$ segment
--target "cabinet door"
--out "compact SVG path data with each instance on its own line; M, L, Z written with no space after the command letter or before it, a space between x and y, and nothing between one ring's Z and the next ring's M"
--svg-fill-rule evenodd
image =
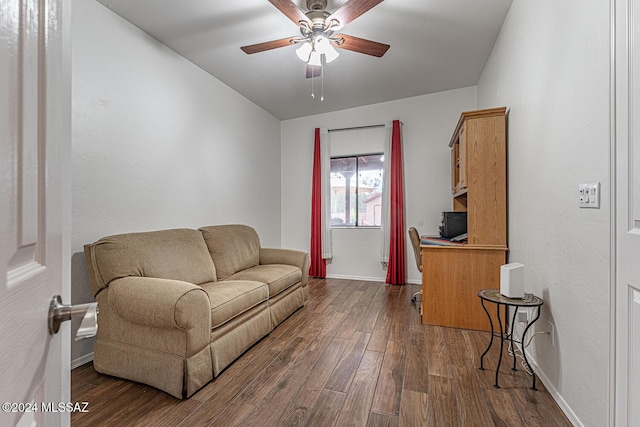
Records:
M466 161L465 136L464 125L462 125L453 145L451 147L451 155L452 193L456 193L463 189L467 188L466 179Z
M467 188L466 177L466 138L465 127L464 123L461 127L459 134L458 141L459 148L458 149L458 167L459 171L458 182L458 186L457 191L462 189Z
M457 191L458 183L458 175L459 177L458 168L458 147L459 145L456 141L451 147L451 192L454 193Z
M474 245L507 246L507 207L506 200L507 196L506 175L506 144L505 121L504 116L494 116L469 120L465 122L466 132L465 156L467 160L466 171L469 179L468 196L468 243Z

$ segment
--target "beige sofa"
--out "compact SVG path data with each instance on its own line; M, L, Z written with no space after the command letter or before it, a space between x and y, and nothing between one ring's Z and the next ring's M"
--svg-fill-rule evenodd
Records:
M295 311L306 304L309 260L308 253L293 250L262 248L256 230L246 225L220 225L198 229L177 229L109 236L84 247L93 294L99 303L98 332L95 344L94 367L99 372L148 384L179 398L189 397L219 374L223 369Z

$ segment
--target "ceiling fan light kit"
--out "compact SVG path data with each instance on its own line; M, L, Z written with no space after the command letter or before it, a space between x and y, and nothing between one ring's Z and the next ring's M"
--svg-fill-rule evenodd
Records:
M348 0L336 11L332 13L326 11L327 0L306 0L308 12L304 12L291 0L267 0L299 27L302 36L293 37L240 47L245 53L252 54L294 44L301 44L296 50L297 57L307 64L306 78L312 78L322 76L322 68L324 64L332 62L339 56L336 47L381 58L391 46L385 44L342 34L333 34L384 0Z
M304 42L296 51L297 56L304 62L308 62L313 49L312 44L308 42Z
M304 62L314 66L319 66L323 63L329 63L335 60L339 55L339 54L326 38L322 36L314 37L308 40L300 41L302 44L296 51L297 56ZM322 61L322 55L324 55L324 61Z

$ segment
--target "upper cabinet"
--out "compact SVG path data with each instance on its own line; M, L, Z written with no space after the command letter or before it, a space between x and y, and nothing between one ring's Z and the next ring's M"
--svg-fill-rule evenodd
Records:
M451 149L452 173L452 193L457 193L467 188L466 179L465 137L464 124L462 124L453 137L450 144Z
M462 113L449 145L451 149L451 165L453 204L453 211L467 211L468 245L507 247L507 206L506 107L497 108L465 112Z

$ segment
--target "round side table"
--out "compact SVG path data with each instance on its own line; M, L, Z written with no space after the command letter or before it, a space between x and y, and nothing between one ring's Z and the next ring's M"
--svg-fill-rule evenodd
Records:
M499 289L482 289L478 294L483 308L489 319L491 327L491 338L487 348L481 357L480 369L484 371L484 366L483 361L484 357L489 351L493 343L494 337L500 337L500 353L496 370L494 387L499 389L498 379L499 371L502 360L503 349L505 340L510 340L512 350L515 342L520 344L525 363L532 374L533 380L532 389L536 391L536 376L528 361L524 347L525 339L528 331L531 327L540 317L540 308L544 302L542 299L532 294L525 294L524 299L510 298L506 297L501 294ZM513 336L514 328L518 307L537 307L536 316L526 327L520 340L515 340ZM496 304L496 312L499 329L499 334L495 333L493 322L489 313L485 305L485 301ZM511 324L510 332L507 333L508 307L514 307ZM503 305L504 311L505 323L503 328L500 309ZM516 371L516 356L514 350L513 355L513 366L512 370Z

